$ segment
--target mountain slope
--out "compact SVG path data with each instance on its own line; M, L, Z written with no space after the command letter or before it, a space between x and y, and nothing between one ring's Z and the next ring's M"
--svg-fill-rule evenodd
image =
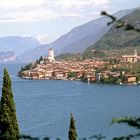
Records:
M0 63L3 62L12 62L16 61L16 56L14 52L10 51L11 52L0 52Z
M124 28L116 29L116 24L100 39L102 40L100 40L86 50L91 50L95 48L101 50L101 49L103 50L120 49L125 48L129 47L127 48L138 46L140 46L140 33L135 31L125 31ZM134 26L138 28L140 28L140 9L138 9L128 15L123 17L121 20L126 21Z
M7 51L12 51L17 55L19 55L25 51L30 49L34 48L39 45L39 42L37 40L30 37L26 37L14 36L9 36L11 37L6 37L0 38L0 51L9 52Z
M34 60L40 57L41 56L46 56L49 48L53 48L55 50L55 54L58 55L64 53L76 53L84 51L84 50L92 44L93 44L101 38L112 26L106 26L106 23L111 19L104 17L103 18L97 19L75 28L73 30L66 34L61 37L54 42L50 44L46 45L42 45L32 50L25 53L18 58L19 60L23 60L30 61ZM117 16L119 18L123 17L123 16L128 14L132 12L134 10L123 10L125 11L120 11L114 15Z

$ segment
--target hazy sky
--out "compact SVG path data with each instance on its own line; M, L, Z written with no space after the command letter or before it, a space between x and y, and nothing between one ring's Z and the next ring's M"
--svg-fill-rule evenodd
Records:
M108 13L113 13L123 9L128 9L138 7L140 6L140 0L0 0L0 37L7 36L13 36L17 35L22 36L31 36L36 37L43 43L48 43L55 40L57 38L71 30L73 28L77 26L97 18L100 17L100 11L104 10L110 12Z

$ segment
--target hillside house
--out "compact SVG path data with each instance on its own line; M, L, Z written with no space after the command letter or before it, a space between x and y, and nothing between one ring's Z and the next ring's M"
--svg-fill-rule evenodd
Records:
M135 50L133 55L122 55L120 59L120 62L124 62L135 63L138 61L139 56L137 55L137 51Z

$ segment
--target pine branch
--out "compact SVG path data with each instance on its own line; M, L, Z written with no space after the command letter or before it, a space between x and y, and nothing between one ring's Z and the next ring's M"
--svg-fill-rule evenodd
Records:
M137 128L135 129L140 129L140 118L133 118L129 117L131 118L127 117L123 117L125 118L116 118L112 119L112 120L111 124L118 123L124 123L128 125L129 126Z
M108 17L112 20L106 24L108 25L112 24L116 22L117 24L115 28L120 28L124 27L124 30L128 31L132 30L138 32L140 32L140 29L138 28L137 28L131 24L129 23L127 23L127 21L118 20L115 16L112 15L107 13L106 11L102 11L101 14L103 16L104 16Z

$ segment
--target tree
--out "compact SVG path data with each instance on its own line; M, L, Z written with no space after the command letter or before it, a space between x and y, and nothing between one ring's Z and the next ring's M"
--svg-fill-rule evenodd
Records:
M97 134L99 135L94 135L88 138L90 139L94 139L99 140L106 139L106 137L101 134Z
M120 123L126 124L131 127L135 128L139 131L137 133L128 135L129 136L116 137L112 140L130 140L136 138L140 138L140 130L139 132L140 128L140 118L139 117L135 118L137 117L125 117L123 118L114 118L111 123L112 124L117 123L121 124Z
M111 21L106 24L108 25L112 24L116 22L117 24L118 25L114 28L120 28L124 27L124 30L128 31L132 30L138 32L140 32L140 29L136 27L129 23L126 22L128 21L119 20L114 16L109 14L105 11L103 11L102 10L101 15L109 17L111 20Z
M38 59L39 63L42 61L43 61L43 57L41 56L39 60Z
M77 134L76 130L75 121L73 115L71 114L70 124L69 129L68 136L69 140L77 140Z
M19 129L17 120L16 115L16 111L15 104L13 98L13 94L11 86L11 80L9 75L7 69L4 69L3 84L2 89L2 93L0 105L0 136L4 136L6 139L10 139L10 140L12 139L17 140L19 136Z
M76 77L76 73L74 72L70 72L68 75L68 77Z

